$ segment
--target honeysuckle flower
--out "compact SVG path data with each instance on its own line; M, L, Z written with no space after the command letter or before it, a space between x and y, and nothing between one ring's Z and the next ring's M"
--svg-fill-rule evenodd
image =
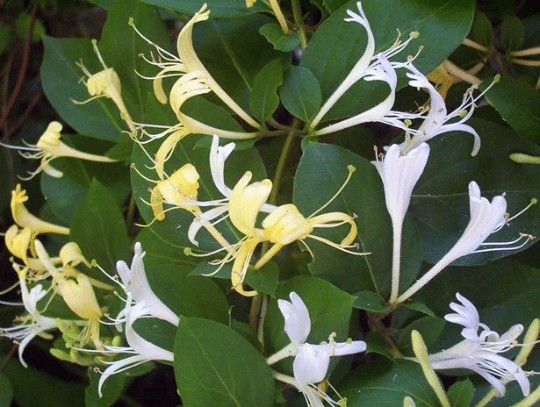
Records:
M135 251L130 268L123 260L116 263L116 268L122 282L121 284L114 278L110 277L119 283L125 292L130 294L136 303L143 302L149 314L153 317L167 321L176 326L179 321L179 317L157 297L150 286L147 278L143 259L146 253L142 251L142 246L138 241L134 248Z
M124 347L103 345L104 350L99 350L100 353L123 354L133 355L113 362L103 362L109 366L103 371L98 384L98 391L101 398L102 396L102 387L106 379L110 376L125 371L148 361L159 360L173 362L174 356L172 352L163 349L153 344L140 336L133 328L133 324L140 318L152 317L145 303L140 301L133 305L133 301L130 292L127 292L126 306L122 314L121 322L125 322L125 335L128 346Z
M36 285L29 291L24 277L20 279L20 286L23 304L28 314L26 317L18 318L22 323L18 325L8 328L0 328L0 336L4 336L14 340L19 344L18 353L21 364L25 367L28 367L23 358L23 352L30 341L38 335L49 339L53 339L46 331L57 328L57 323L55 318L42 316L37 309L37 304L47 293L40 284Z
M496 388L500 396L504 396L506 388L501 380L511 381L516 380L521 388L523 395L527 396L530 391L530 384L526 374L520 366L513 361L499 355L513 348L516 344L516 340L523 331L523 326L519 324L514 325L505 333L501 335L491 330L484 324L480 322L477 308L468 300L457 292L456 297L462 304L450 303L450 307L455 313L445 315L446 320L464 327L461 333L464 339L453 347L438 353L429 356L429 362L434 369L455 369L460 368L472 370L480 375Z
M324 342L318 345L306 343L311 329L311 322L308 309L303 301L297 293L291 291L290 296L291 302L279 298L278 306L285 320L284 329L291 343L281 350L267 359L267 363L271 365L286 357L294 356L293 369L294 381L287 381L296 386L303 394L308 406L323 406L323 400L334 406L343 405L333 400L316 385L324 380L327 374L331 356L338 356L349 355L365 351L366 343L362 341L351 341L336 343L334 339L337 334L333 333L329 336L329 343ZM274 376L279 380L281 375Z
M122 118L126 123L131 131L132 132L136 132L136 128L124 103L121 94L121 83L118 75L113 68L108 68L105 63L98 49L96 40L92 40L93 48L103 68L103 70L97 73L91 74L82 63L82 61L77 64L88 78L85 83L91 98L83 102L71 101L77 104L84 104L100 97L106 97L111 99L115 104L120 112Z
M35 145L29 144L26 146L13 146L0 143L2 146L25 151L20 153L24 158L31 159L41 159L41 163L37 170L29 173L29 177L20 179L29 180L42 171L52 177L61 178L63 175L62 171L57 170L50 165L51 161L59 157L69 157L78 158L89 161L104 162L115 162L116 160L103 156L82 152L73 148L68 146L60 140L62 128L62 124L56 121L52 121Z
M12 215L16 224L23 228L29 228L32 232L32 238L41 233L54 233L68 235L70 233L69 228L56 225L41 220L30 213L26 208L24 204L28 199L26 191L22 189L20 184L18 184L15 190L12 191L11 208Z
M363 26L366 30L368 38L366 49L351 71L325 103L309 125L314 129L328 112L350 87L361 79L369 81L377 80L387 82L390 88L390 93L382 102L367 111L319 130L314 131L313 134L318 135L326 134L362 123L380 120L392 108L395 98L395 91L397 84L397 77L394 68L404 66L404 63L389 62L389 59L407 47L410 41L419 35L413 31L405 42L401 42L399 37L389 49L374 55L375 49L375 40L369 22L359 1L357 5L359 14L347 9L349 17L344 20L350 22L355 22Z
M387 150L384 160L373 162L377 169L382 179L385 193L385 201L387 209L392 221L393 233L393 255L392 278L392 288L390 302L394 302L397 298L399 286L401 247L401 238L403 222L410 203L411 196L413 189L424 170L429 156L430 149L428 143L423 143L406 154L402 154L400 146L395 144Z
M491 251L497 251L516 250L527 244L533 237L529 235L521 233L519 237L513 241L488 243L484 242L490 235L498 231L511 220L517 217L532 205L536 203L536 200L532 200L530 205L510 219L506 212L507 206L506 199L502 196L495 196L490 203L486 198L481 196L480 188L476 182L472 181L469 184L470 216L470 220L461 237L449 251L435 265L396 300L398 304L409 298L446 267L459 258L470 254ZM481 246L485 246L488 248L481 249L477 249Z
M208 20L210 12L205 3L182 29L177 40L178 57L158 46L147 38L136 28L132 18L129 23L135 30L139 36L156 49L159 56L159 60L144 58L147 62L162 69L156 76L148 79L153 79L154 91L157 99L163 104L167 103L168 98L163 88L162 79L166 77L181 76L170 91L170 104L180 123L169 130L160 134L160 136L185 128L191 133L196 133L212 135L214 134L225 138L236 138L240 139L256 137L257 133L232 132L210 126L200 122L182 113L180 109L182 105L188 98L212 91L230 108L252 127L257 129L261 126L231 98L214 79L199 59L193 47L192 36L193 26L198 22Z
M31 229L27 228L19 229L17 225L13 225L5 232L5 242L6 246L12 255L22 260L25 266L35 271L44 271L46 269L42 262L37 258L28 256L28 250L33 251L32 244L33 244L32 233ZM58 256L57 258L51 259L54 264L58 264L62 261Z

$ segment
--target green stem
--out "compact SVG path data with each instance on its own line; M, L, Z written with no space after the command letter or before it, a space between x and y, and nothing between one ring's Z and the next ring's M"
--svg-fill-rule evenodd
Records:
M307 40L307 36L304 28L304 24L301 9L301 5L299 0L292 0L292 5L293 13L295 24L298 28L298 34L300 39L300 43L302 50L306 49L308 41Z
M133 193L130 198L127 215L126 218L126 223L130 229L134 222L134 219L136 207L136 203L135 198Z

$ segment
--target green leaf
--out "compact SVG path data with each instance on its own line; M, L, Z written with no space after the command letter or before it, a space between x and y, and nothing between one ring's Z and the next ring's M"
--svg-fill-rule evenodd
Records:
M506 77L501 79L486 94L487 100L492 104L508 123L519 135L528 140L536 143L540 142L540 96L534 88L516 79ZM489 81L485 81L486 85L482 85L481 88L485 88Z
M347 397L347 407L389 407L402 406L404 397L409 396L415 401L417 406L428 407L434 407L440 405L434 393L425 378L420 365L414 362L405 360L382 360L362 365L353 371L338 387L341 396Z
M471 30L470 35L472 40L478 43L487 47L491 47L493 40L493 29L491 23L485 14L477 9L474 16L474 21Z
M341 6L347 3L347 0L322 0L323 3L328 10L332 13L339 9Z
M283 82L283 74L281 65L281 61L277 59L265 65L255 78L252 91L250 94L250 108L253 116L262 122L266 122L273 114L279 105L279 98L277 95L277 89Z
M254 289L262 293L270 295L273 298L278 285L279 273L279 267L273 262L269 262L263 266L260 270L250 270L247 274L246 278L246 282Z
M504 45L508 51L512 51L519 50L524 39L525 34L525 30L523 24L519 18L515 16L508 16L503 22L501 29L501 39Z
M32 18L30 14L24 12L19 15L15 24L16 27L15 32L17 36L21 39L26 39L29 31L30 25ZM37 18L35 18L33 30L32 35L32 42L40 41L42 37L46 32L42 22Z
M259 32L274 46L274 49L285 52L290 52L299 45L300 39L297 33L293 32L289 32L288 34L284 34L282 29L279 24L273 23L269 23L260 28Z
M247 8L245 0L210 0L205 1L211 13L211 17L234 17L263 12L264 11L268 11L268 7L261 1L256 2L251 8ZM173 10L177 10L192 15L199 11L201 9L202 3L197 0L145 0L145 2L161 7Z
M158 297L178 315L205 318L224 323L228 322L228 304L223 293L209 277L191 276L190 272L196 265L195 258L186 256L181 249L170 245L155 234L148 228L139 233L136 240L141 243L143 249L146 253L144 260L147 277L152 288Z
M424 1L410 0L385 0L383 1L363 1L362 6L371 26L375 40L375 53L386 50L395 42L398 28L402 34L402 40L407 39L410 31L418 31L420 35L414 40L397 56L392 59L398 61L405 61L408 55L416 55L419 46L424 46L423 50L413 64L421 71L427 73L437 67L463 40L467 35L473 20L474 0L428 0ZM345 22L348 10L358 13L356 0L351 0L325 20L312 38L301 59L301 66L309 68L318 80L322 91L322 100L326 101L343 81L363 54L367 44L366 30L357 22ZM385 83L374 81L368 83L361 81L348 90L324 118L326 120L341 118L364 111L382 101L388 95L388 87Z
M300 66L290 66L285 72L284 82L280 90L280 94L281 100L285 108L293 115L307 122L317 113L321 103L321 91L317 79L308 68Z
M448 390L447 395L450 402L453 407L469 407L471 404L474 396L475 390L473 384L468 380L465 380L454 383Z
M0 407L7 407L11 406L11 404L13 397L13 389L10 381L8 377L3 374L0 374Z
M435 314L424 304L418 301L408 301L402 304L409 309L412 309L428 315L435 318Z
M99 398L98 387L98 383L102 373L96 372L89 368L88 373L90 384L86 389L85 394L85 402L86 407L108 407L115 403L123 392L126 381L126 374L118 374L110 376L105 382L102 388L103 397Z
M363 291L355 294L356 298L353 304L354 308L362 309L368 311L377 313L381 313L387 311L388 307L385 303L383 299L376 293L369 291Z
M128 254L129 246L125 224L122 214L115 200L104 186L94 179L91 184L89 190L74 211L70 226L70 238L79 245L84 255L89 261L94 259L106 270L115 270L116 262L120 260L126 260L130 259Z
M390 291L390 279L392 244L392 224L386 208L382 181L374 165L363 158L341 147L316 143L306 146L295 177L293 201L303 215L307 217L317 210L335 195L347 177L348 173L347 165L353 165L356 169L346 187L338 196L323 212L342 212L357 217L358 236L356 241L360 245L357 253L371 253L366 255L352 255L330 248L326 244L307 238L306 242L309 246L314 257L308 267L313 275L323 278L350 293L356 293L360 291L374 291L384 296ZM418 266L422 255L412 222L406 220L401 241L408 243L402 247L400 287L406 288L415 278L419 270ZM340 242L348 232L348 226L318 229L312 233L335 242Z
M414 330L418 331L422 336L427 347L428 346L435 343L442 333L445 323L445 319L429 316L425 316L409 324L401 333L397 344L399 349L406 352L409 356L413 356L412 348L411 333Z
M175 344L174 359L175 376L179 392L185 407L199 406L239 406L250 407L255 406L268 407L273 406L274 394L274 383L270 370L261 354L256 351L249 342L231 328L213 321L194 318L181 318L178 326Z
M540 155L540 148L522 139L509 129L487 121L470 119L468 123L477 131L482 140L482 146L477 157L471 157L473 137L466 133L449 133L440 135L430 141L431 150L430 158L413 194L409 211L414 216L422 238L424 260L434 263L444 256L461 236L470 219L470 208L468 190L468 184L473 180L478 183L483 196L490 199L495 195L506 193L505 198L508 205L507 211L511 214L516 214L528 205L532 198L540 197L540 168L534 165L518 164L508 158L512 152L522 152L534 155ZM540 231L540 205L534 205L524 213L487 239L488 242L509 242L519 237L519 233L537 235ZM455 264L465 265L480 264L506 256L516 252L511 250L470 254L457 260Z
M328 341L328 336L333 332L337 333L336 342L346 341L349 330L349 325L353 302L354 298L326 281L310 276L296 276L286 281L280 285L276 293L276 298L290 300L289 294L294 291L298 294L308 308L311 322L311 330L305 343L318 344L323 341ZM273 300L269 304L265 322L265 344L267 355L271 355L290 343L289 339L284 330L284 319L277 305L277 300ZM276 370L292 375L292 359L288 358L275 365ZM329 374L337 362L337 358L333 358Z
M10 26L4 23L0 23L0 54L1 54L6 50L10 43L14 38L14 29Z
M394 358L392 354L388 350L386 342L384 337L380 333L373 331L369 331L366 335L365 340L367 344L366 354L369 353L377 353L384 356L389 359L393 360Z

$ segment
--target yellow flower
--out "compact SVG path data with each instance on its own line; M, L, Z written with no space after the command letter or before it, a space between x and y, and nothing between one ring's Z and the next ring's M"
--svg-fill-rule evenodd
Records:
M246 0L246 7L249 8L253 7L253 6L256 1L257 0Z
M32 232L33 237L41 233L54 233L68 235L70 232L68 228L52 224L44 221L31 214L26 208L24 204L28 199L26 191L22 189L19 183L12 192L11 209L14 220L21 228L29 228Z
M126 123L132 132L136 132L136 128L126 107L121 96L121 84L120 79L114 69L107 67L97 47L97 40L92 40L94 51L103 67L103 70L95 74L91 74L82 63L82 61L77 64L88 78L86 82L86 85L91 98L83 102L71 101L77 104L84 104L100 97L106 97L111 99L116 105L120 112L122 118Z
M12 255L21 259L26 267L37 272L45 271L46 269L45 265L37 258L35 258L35 251L33 248L33 238L31 229L27 228L19 229L17 225L13 225L6 231L5 238L5 242L6 246ZM60 257L51 258L52 264L58 264L62 261ZM30 250L33 257L28 257L28 251Z
M43 171L52 177L59 178L63 176L62 172L52 167L49 163L54 159L60 157L68 157L79 158L84 160L100 162L112 162L117 161L107 157L83 152L68 146L60 140L62 128L62 124L56 121L52 121L35 145L29 144L26 146L13 146L0 143L2 145L6 147L25 151L20 153L24 158L33 159L41 159L41 165L33 172L29 172L30 177L20 179L28 180L32 178L40 172Z

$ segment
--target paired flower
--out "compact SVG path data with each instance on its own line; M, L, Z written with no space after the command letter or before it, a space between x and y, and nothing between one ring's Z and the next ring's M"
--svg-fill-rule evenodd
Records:
M276 379L285 381L296 386L303 394L308 406L316 407L323 406L323 400L334 406L343 405L333 400L316 385L324 380L327 374L331 356L343 356L363 352L366 348L366 343L362 341L351 341L336 343L334 339L337 334L333 333L329 336L329 343L324 342L318 345L313 345L305 342L311 330L311 322L308 309L305 304L297 293L291 291L290 296L291 302L284 300L278 300L278 306L285 320L284 330L292 342L267 360L267 364L271 365L286 357L294 356L293 368L294 380L285 375L275 374Z
M485 324L480 323L478 311L472 303L457 292L456 297L462 304L451 303L450 308L457 313L446 314L445 319L450 322L464 326L461 333L464 340L452 347L439 353L429 355L429 361L433 369L455 369L460 368L472 370L479 374L498 390L499 396L505 396L505 387L503 381L517 381L525 397L530 393L530 384L526 374L518 364L498 354L511 350L515 346L517 337L523 332L523 326L519 324L512 326L507 332L502 335L490 330Z
M415 293L447 266L457 259L470 254L490 251L511 250L516 250L527 244L534 237L521 233L517 239L507 242L483 243L492 234L500 230L504 225L524 212L527 208L536 203L536 200L532 200L530 205L522 211L510 218L506 213L507 205L505 198L502 196L495 196L490 203L486 198L481 196L480 188L476 182L472 181L469 184L470 211L471 216L470 220L465 230L460 238L445 256L438 261L435 265L395 301L400 304ZM492 246L492 248L478 249L481 246Z

